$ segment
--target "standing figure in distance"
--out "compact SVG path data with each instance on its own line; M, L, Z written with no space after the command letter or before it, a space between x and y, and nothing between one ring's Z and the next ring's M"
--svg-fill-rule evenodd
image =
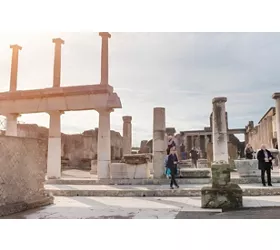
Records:
M271 179L271 173L273 156L269 150L267 150L265 145L262 145L260 150L259 150L257 154L257 158L259 163L258 167L261 171L261 177L263 186L266 186L265 179L265 171L267 175L267 178L268 186L272 186Z
M167 148L167 155L168 155L166 167L167 167L167 172L169 172L171 177L170 188L173 189L174 189L173 186L174 184L178 189L179 187L179 185L177 183L175 178L176 174L176 168L175 164L177 164L177 161L176 163L173 151L172 154L170 148ZM174 147L172 149L174 152Z
M194 165L197 169L198 154L198 152L194 146L190 152L190 156L192 160L192 165Z

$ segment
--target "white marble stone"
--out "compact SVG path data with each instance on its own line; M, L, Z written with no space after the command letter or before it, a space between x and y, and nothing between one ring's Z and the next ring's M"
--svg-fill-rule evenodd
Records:
M256 159L249 160L247 159L242 159L240 160L234 160L235 166L238 172L240 177L259 177L260 175L260 171L258 168L258 160Z
M61 113L58 111L49 113L50 115L50 123L49 132L48 145L47 166L47 177L50 179L56 178L60 178L61 176L61 122Z
M97 174L99 179L105 178L105 179L109 178L109 165L111 162L111 149L110 128L110 110L101 110L103 111L99 111L99 119L98 140L98 144L97 151L98 149L97 156L98 154L97 165Z
M154 178L161 178L164 174L164 160L166 153L166 142L165 131L166 127L165 120L165 109L163 108L154 108L153 117L153 160Z
M8 136L17 136L17 122L18 114L8 114L6 117L6 131L5 135Z
M146 179L150 177L150 167L151 163L142 164L136 165L132 165L124 163L111 163L110 166L110 170L111 178L114 179Z
M229 162L228 147L227 123L226 120L226 111L225 104L228 98L224 97L218 97L213 99L212 103L213 103L212 129L213 147L213 161L216 162L222 161L224 162Z

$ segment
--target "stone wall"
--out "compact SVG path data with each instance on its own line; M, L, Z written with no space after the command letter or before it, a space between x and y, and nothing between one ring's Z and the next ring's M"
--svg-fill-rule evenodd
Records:
M91 160L97 160L97 149L98 129L85 131L81 134L61 134L62 142L62 168L77 168L81 169L90 170L91 168ZM39 127L38 125L28 124L18 124L18 136L22 137L35 138L46 139L47 141L48 135L48 129L44 127ZM111 130L111 154L112 160L120 160L122 156L122 145L123 141L120 133Z
M0 136L0 212L0 216L26 209L32 202L41 200L45 198L44 191L45 173L47 162L47 141L35 139L4 136Z
M268 148L272 148L274 147L273 143L274 133L275 125L274 127L273 120L274 120L273 116L269 116L265 118L264 118L258 125L252 128L251 128L247 131L248 143L250 143L254 149L259 149L261 145L262 144L266 144Z

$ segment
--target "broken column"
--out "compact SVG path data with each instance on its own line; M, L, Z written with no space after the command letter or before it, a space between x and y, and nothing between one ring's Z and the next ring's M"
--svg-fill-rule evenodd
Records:
M154 178L159 178L163 177L164 171L164 160L166 153L166 149L165 132L166 128L165 119L165 108L157 107L158 108L154 108L153 119L153 160Z
M47 172L47 178L61 178L61 114L64 114L58 110L57 111L53 110L55 111L49 112L50 118L49 132L48 145L48 149ZM61 47L64 42L61 38L57 38L52 40L55 45L54 61L53 80L53 88L59 88L61 83Z
M108 82L109 76L109 72L108 67L109 69L108 59L108 55L109 51L108 46L109 38L111 38L111 37L110 33L106 32L100 32L99 35L100 35L102 39L101 56L101 84L109 84Z
M17 82L18 66L18 62L19 52L22 48L21 46L17 45L11 45L10 47L12 50L12 60L11 65L10 84L10 92L13 92L17 91ZM6 116L6 136L17 136L17 119L19 115L20 114L9 114L7 115Z
M123 155L131 154L132 142L132 123L131 125L132 117L130 116L123 116Z
M108 179L110 175L109 166L111 162L111 147L110 126L110 114L112 110L99 110L99 125L98 132L97 153L97 174L99 179Z
M226 114L225 109L225 103L228 99L225 97L213 98L212 136L213 140L213 158L214 160L211 167L212 173L212 186L208 187L203 187L201 190L201 204L202 208L238 208L242 207L242 189L236 184L232 184L230 181L230 177L231 169L228 160L227 130Z
M228 162L228 141L227 130L226 113L225 104L228 98L224 97L218 97L213 99L212 104L213 102L213 109L212 124L213 156L213 162L217 161L217 162L221 161Z

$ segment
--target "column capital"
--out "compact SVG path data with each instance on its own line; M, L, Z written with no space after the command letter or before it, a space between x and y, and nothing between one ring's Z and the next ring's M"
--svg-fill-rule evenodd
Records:
M102 38L102 39L105 38L111 38L111 34L107 32L99 32L99 36L103 37Z
M227 102L227 97L216 97L212 99L212 102L213 104L221 102L223 103Z
M52 42L56 44L56 45L60 45L65 43L64 40L63 40L60 38L56 38L52 39Z
M277 92L272 95L272 99L276 99L275 100L280 98L280 92Z
M132 116L124 116L122 117L123 121L123 122L127 123L131 123L132 119Z
M114 112L114 109L110 108L106 108L102 109L97 109L95 110L99 113L109 113Z
M10 48L14 50L22 50L22 47L16 44L12 45L10 45Z

